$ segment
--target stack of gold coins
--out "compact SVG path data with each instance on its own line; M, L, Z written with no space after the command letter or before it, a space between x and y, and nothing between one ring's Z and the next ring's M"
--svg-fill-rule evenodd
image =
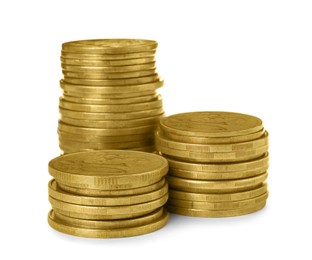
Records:
M268 133L264 129L260 118L244 114L225 112L192 112L173 115L161 119L159 128L156 134L156 150L169 161L169 173L167 177L170 197L168 203L168 209L173 213L190 216L207 217L221 217L242 215L258 211L265 206L268 195L267 183L268 157Z
M63 93L59 103L60 118L58 128L60 149L65 153L96 149L130 149L150 152L154 151L154 131L163 113L162 99L156 90L163 86L164 81L160 79L156 71L155 62L155 57L157 42L150 40L126 39L101 39L97 40L87 40L67 42L62 45L61 62L64 77L60 82Z
M99 238L127 237L149 233L161 228L167 223L169 216L163 206L168 199L168 186L164 177L168 170L168 162L160 156L155 154L136 151L120 150L95 150L66 154L49 161L49 172L54 178L48 184L49 198L52 208L48 215L48 222L51 227L61 232L77 236Z

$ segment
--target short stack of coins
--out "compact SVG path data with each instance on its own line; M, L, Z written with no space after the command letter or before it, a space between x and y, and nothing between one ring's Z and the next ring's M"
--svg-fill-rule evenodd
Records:
M158 45L156 41L133 39L100 39L96 40L85 40L62 43L61 64L64 77L60 82L63 94L59 102L60 119L58 129L60 149L65 153L96 149L96 150L111 149L125 149L138 150L150 152L154 152L154 131L159 121L160 117L164 114L161 95L157 94L157 89L163 86L164 81L160 79L156 71L155 60L156 49Z
M226 112L189 112L170 116L161 119L159 128L155 135L156 150L169 161L169 172L167 178L169 185L169 200L167 206L170 212L187 216L208 217L223 217L243 215L258 211L265 206L268 195L267 181L269 163L268 152L268 132L264 130L261 119L245 114Z
M119 150L94 150L67 154L57 157L49 162L49 172L53 178L48 184L49 198L52 208L48 215L48 222L51 227L61 232L72 235L93 238L108 238L134 236L149 233L159 229L167 223L169 216L163 205L168 201L168 186L164 176L168 170L168 162L162 157L156 154L137 151Z

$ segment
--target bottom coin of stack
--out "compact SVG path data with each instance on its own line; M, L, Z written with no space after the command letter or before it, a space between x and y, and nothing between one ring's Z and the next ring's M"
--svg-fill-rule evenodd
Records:
M224 112L194 112L174 115L162 119L156 135L156 150L169 160L169 173L167 177L169 185L169 200L167 206L170 212L183 215L202 217L225 217L243 215L258 211L264 207L268 196L267 181L269 163L268 148L268 134L263 128L261 120L255 117L243 114Z
M48 183L49 198L52 208L48 215L48 222L51 227L61 232L71 235L94 238L109 238L133 236L149 233L159 229L167 223L170 214L162 207L168 201L168 187L165 177L168 170L168 162L160 156L144 152L121 150L94 151L78 152L57 157L49 162L49 172L54 178Z

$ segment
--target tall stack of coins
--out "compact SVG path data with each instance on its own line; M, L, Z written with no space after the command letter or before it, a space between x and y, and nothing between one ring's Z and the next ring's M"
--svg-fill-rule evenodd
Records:
M260 118L244 114L225 112L191 112L189 113L177 114L161 119L159 128L156 134L156 150L169 161L169 173L167 177L170 197L168 203L168 209L173 213L190 216L207 217L221 217L242 215L258 211L265 206L268 193L266 180L268 175L268 133L264 129Z
M97 40L87 40L67 42L62 45L61 62L64 77L60 82L63 93L59 103L60 118L58 128L60 149L65 153L94 149L126 149L139 150L151 152L155 150L154 145L153 133L163 113L162 100L161 96L157 93L157 89L163 86L164 81L160 79L156 71L155 62L155 57L157 42L150 40L122 39L101 39Z
M51 227L61 232L82 237L104 238L123 237L145 234L161 228L167 223L169 215L163 207L168 198L168 186L164 177L168 170L168 162L160 156L155 154L136 151L118 150L94 150L63 155L54 159L49 162L49 172L54 178L48 184L49 198L52 208L48 215L48 221Z

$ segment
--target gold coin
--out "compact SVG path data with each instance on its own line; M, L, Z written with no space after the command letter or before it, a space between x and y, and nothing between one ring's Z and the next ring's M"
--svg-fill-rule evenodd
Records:
M66 216L61 214L56 211L54 211L53 210L55 219L57 219L61 221L65 224L79 227L83 228L102 229L108 229L125 228L132 227L140 225L143 225L154 221L161 217L163 213L163 208L161 208L146 215L144 215L140 217L130 219L110 220L91 220L74 218Z
M164 112L163 107L154 108L154 109L131 112L117 113L86 112L76 111L65 109L59 107L59 111L61 115L67 117L75 119L94 120L105 121L105 120L109 121L114 120L132 120L146 118L156 116L160 116L164 114Z
M61 57L61 62L64 64L68 65L89 66L99 67L122 66L134 65L141 64L145 64L153 62L155 62L155 57L150 57L140 58L121 60L103 60L83 59L73 59Z
M157 73L156 74L149 76L133 78L117 79L99 79L101 80L95 79L79 79L66 77L63 81L67 83L80 85L93 86L103 87L108 86L125 86L142 84L151 83L156 81L160 79Z
M160 146L165 147L171 149L184 151L205 152L209 153L230 152L246 150L255 149L268 145L268 132L265 132L261 138L254 140L246 142L230 144L192 144L179 142L170 140L163 137L160 133L156 132L155 134L155 138L157 142Z
M169 132L163 131L159 128L157 131L161 133L161 135L165 137L174 141L186 143L199 144L230 144L244 142L251 141L259 138L264 135L264 129L261 130L257 132L251 134L238 136L228 137L197 137L187 136L177 135Z
M250 208L255 206L258 204L265 202L268 197L268 192L265 193L255 198L253 198L239 201L215 202L209 202L184 200L172 198L169 199L168 202L169 205L175 206L183 208L197 209L206 210L230 210L246 208Z
M219 164L221 163L212 164L192 163L174 160L175 159L166 157L169 163L171 169L172 168L179 169L189 171L211 173L219 173L236 172L252 170L257 168L268 167L269 163L269 154L268 152L263 155L263 156L258 158L258 159L247 161L236 163L225 163Z
M152 139L139 141L135 142L117 143L109 143L101 142L103 143L81 142L68 140L59 138L59 143L61 148L67 148L65 147L80 149L88 149L105 150L109 150L128 149L137 148L154 145L154 143Z
M168 212L165 209L162 216L158 219L151 222L150 223L132 227L122 228L106 229L84 228L69 225L58 219L54 217L53 211L50 212L48 218L48 222L51 227L57 231L71 235L84 237L91 238L108 238L127 237L141 235L153 232L161 228L168 222L169 216Z
M155 91L159 88L163 86L164 82L163 80L158 80L154 82L142 84L135 85L119 86L104 86L106 87L93 86L79 85L67 83L63 80L61 80L60 83L61 88L65 91L72 92L80 93L83 97L84 93L88 94L92 93L93 94L109 94L126 93L130 92L151 91Z
M246 161L255 159L260 157L264 155L268 150L268 145L263 146L255 149L247 149L239 151L227 152L201 152L187 151L175 150L171 148L167 148L159 145L158 141L159 140L155 139L155 146L157 150L162 154L171 156L175 158L190 162L214 163L221 162L219 163Z
M151 70L138 71L122 73L90 73L63 71L63 73L65 81L68 81L65 79L69 78L84 79L99 80L116 79L137 78L141 77L150 76L157 74L156 69L149 69Z
M121 73L137 71L141 71L146 70L155 69L155 62L150 62L150 63L134 65L121 66L107 67L103 66L103 67L83 66L62 64L61 63L61 67L63 71L79 72L95 74L116 73Z
M168 198L168 193L160 198L150 201L138 204L132 205L110 206L90 206L77 204L69 203L63 201L57 200L49 196L49 201L53 209L76 213L80 214L90 215L90 219L98 219L93 216L101 216L101 219L105 220L106 219L114 219L114 215L133 214L131 213L143 214L151 212L163 206L167 202Z
M125 99L136 98L145 96L150 95L159 95L155 92L157 91L148 91L134 92L124 93L106 94L86 93L81 93L73 91L63 91L63 95L70 96L75 98L79 98L98 99L113 99L112 102L117 99Z
M61 121L59 121L58 128L59 130L70 133L77 134L86 134L104 136L122 136L127 135L144 134L153 133L156 127L156 125L150 125L138 127L128 128L118 128L112 129L114 128L108 129L94 128L80 127L69 125L66 124Z
M70 102L83 104L102 105L111 105L130 104L141 103L145 102L154 101L158 99L160 95L156 94L144 96L129 98L119 98L111 99L113 98L100 99L90 98L80 97L76 97L70 96L66 94L63 94L63 99Z
M65 58L74 59L81 59L86 60L84 59L99 60L125 60L139 58L154 57L156 53L156 49L146 52L127 53L121 54L94 54L74 52L61 51L61 56Z
M250 190L259 187L262 183L266 181L268 173L263 173L263 174L253 177L242 179L222 181L211 181L197 180L187 179L176 177L169 175L165 176L169 184L170 188L188 192L201 193L227 193L243 191Z
M180 191L172 189L169 190L169 198L171 198L190 201L211 202L229 202L245 200L257 197L267 192L267 184L263 183L261 186L254 189L241 192L231 193L214 194L212 193L193 193Z
M159 189L164 186L166 182L164 178L162 178L162 179L150 185L141 187L122 190L108 190L88 189L90 188L85 189L74 187L69 186L70 184L69 182L68 185L58 182L57 183L59 187L63 190L73 194L84 196L99 197L105 197L109 196L109 197L137 195L139 195L147 193L152 192Z
M115 136L105 136L87 135L75 134L67 133L62 131L58 131L59 138L65 140L78 142L95 143L107 143L105 144L115 143L119 144L120 143L140 142L144 142L147 140L153 140L153 134L141 134L135 135Z
M59 105L61 108L76 111L100 113L114 113L129 112L133 112L145 110L149 110L157 108L162 107L163 102L161 96L158 96L158 99L151 101L142 103L130 104L106 105L84 104L69 102L62 98L59 99Z
M153 117L139 119L135 120L128 120L118 121L116 120L112 121L88 120L78 119L74 119L67 117L61 116L61 121L67 124L71 125L84 127L99 128L108 128L106 129L115 128L126 128L143 126L148 125L154 125L158 123L161 117L161 115Z
M259 175L267 171L269 167L269 165L261 167L243 171L231 172L200 172L183 170L170 167L169 173L173 176L178 177L191 179L202 180L227 180L238 179L247 178Z
M266 204L266 202L262 202L257 205L250 208L237 209L231 210L207 210L195 209L183 208L175 206L169 205L167 204L166 208L172 213L186 216L199 217L231 217L249 214L261 210Z
M166 160L160 156L154 154L125 150L104 150L100 151L94 151L69 154L57 157L49 162L48 169L50 174L54 177L57 182L64 183L69 183L72 187L108 190L121 189L128 189L145 186L152 184L161 179L168 172L168 164Z
M67 42L62 44L62 49L63 51L83 53L96 54L115 54L132 53L153 51L157 48L158 44L157 42L152 40L136 39L96 39L92 40L83 40Z
M162 187L158 190L153 191L148 193L137 195L128 196L112 197L94 197L77 195L69 193L60 189L55 180L54 179L49 182L48 187L48 192L51 197L57 200L73 204L78 204L88 206L113 206L130 205L139 204L159 199L168 193L168 187L167 183Z
M227 112L214 112L192 112L173 115L162 119L160 123L160 126L163 131L173 133L173 134L197 137L229 137L252 134L259 131L263 129L262 122L259 118L252 116L244 114L235 113Z

